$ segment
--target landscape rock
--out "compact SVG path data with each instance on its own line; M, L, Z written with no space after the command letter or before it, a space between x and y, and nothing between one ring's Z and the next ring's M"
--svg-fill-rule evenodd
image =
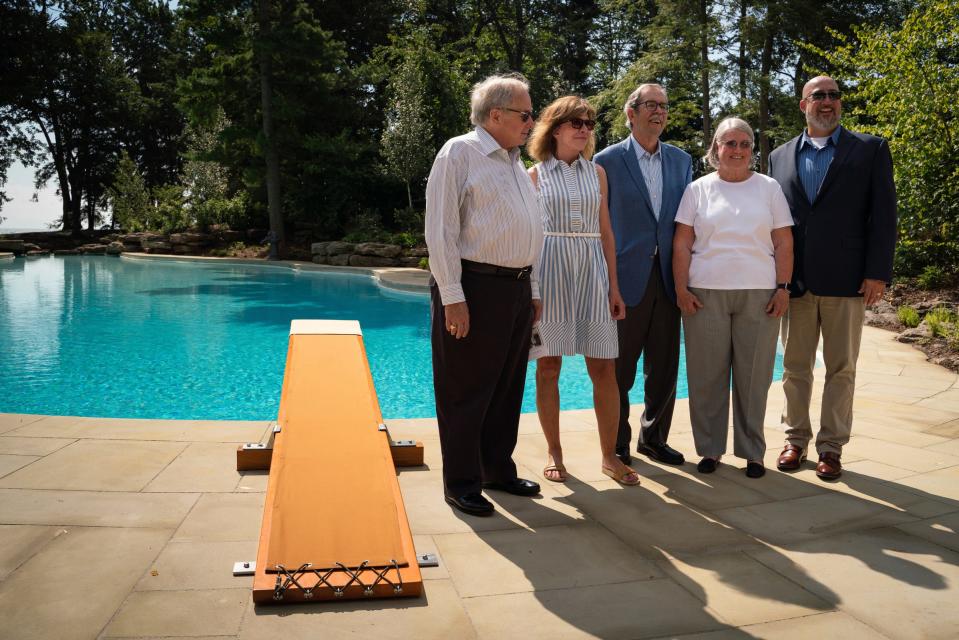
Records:
M214 231L214 237L223 242L237 242L245 239L245 234L241 231L225 229ZM263 238L261 236L258 240Z
M109 255L120 255L125 249L125 245L121 242L117 241L114 241L107 245L106 252Z
M398 259L399 266L414 268L418 268L422 258L418 257L402 257Z
M312 256L312 263L324 265L329 264L329 257L325 255L317 254Z
M86 244L77 248L78 252L84 254L105 254L107 249L106 245L98 244Z
M357 244L354 250L356 254L367 256L372 256L384 258L394 258L398 256L402 253L402 246L382 243L371 243L365 243Z
M424 257L428 257L429 255L428 249L425 247L417 247L410 249L406 252L409 256L421 258Z
M354 253L355 244L339 241L333 241L328 244L326 249L327 255L334 256L345 254L350 254Z
M34 250L27 251L25 255L30 256L44 256L49 255L50 251L43 249L38 249Z
M924 323L914 328L908 328L895 337L897 341L905 343L913 343L931 337L931 332L928 326Z
M78 255L80 252L76 249L59 249L54 251L54 255Z
M349 263L351 255L345 253L343 254L332 255L328 256L328 264L335 266L347 266Z
M144 251L148 253L160 253L172 251L172 246L168 241L162 240L147 240L145 239L141 241L141 245Z
M201 246L209 244L212 242L213 238L207 234L189 232L170 234L170 243L176 245L196 245Z
M25 251L24 240L20 239L0 239L0 251L5 252L21 253L21 252Z
M397 260L393 258L365 255L359 255L355 254L349 257L349 265L357 267L381 267L396 266Z
M329 255L327 250L331 242L328 241L324 242L311 243L311 254L315 256L318 255L324 256Z

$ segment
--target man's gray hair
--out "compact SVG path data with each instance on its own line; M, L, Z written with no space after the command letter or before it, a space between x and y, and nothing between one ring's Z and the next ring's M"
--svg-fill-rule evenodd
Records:
M748 134L751 144L755 147L755 138L753 128L744 120L737 117L727 117L720 122L716 128L709 148L703 160L715 169L719 168L718 146L720 141L721 136L730 130L736 130Z
M634 103L638 100L644 91L649 88L656 88L661 90L664 94L668 95L665 87L657 83L643 83L636 88L628 97L623 107L623 111L626 121L626 126L631 129L632 125L629 119L628 114L628 109L632 107Z
M471 92L471 109L470 120L473 125L483 125L489 118L492 109L511 106L515 94L519 91L529 91L529 84L526 78L518 73L509 73L490 76L474 85Z

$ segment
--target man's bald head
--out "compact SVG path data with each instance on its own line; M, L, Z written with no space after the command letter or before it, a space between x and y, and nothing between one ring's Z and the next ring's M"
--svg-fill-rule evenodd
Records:
M813 78L806 82L802 90L802 98L808 98L809 94L818 89L823 90L833 90L838 91L839 89L837 82L833 78L824 75L820 75Z

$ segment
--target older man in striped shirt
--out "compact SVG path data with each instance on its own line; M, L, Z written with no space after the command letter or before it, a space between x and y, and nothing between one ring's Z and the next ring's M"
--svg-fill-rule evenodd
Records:
M429 177L426 195L426 239L430 254L432 317L431 334L435 397L442 452L445 496L448 504L470 515L489 516L494 506L480 493L484 488L528 496L539 494L539 484L519 478L512 457L516 442L532 326L541 309L535 271L543 241L542 224L534 189L521 160L519 148L525 142L534 123L527 81L520 75L492 76L474 86L471 97L472 132L449 140L437 155Z

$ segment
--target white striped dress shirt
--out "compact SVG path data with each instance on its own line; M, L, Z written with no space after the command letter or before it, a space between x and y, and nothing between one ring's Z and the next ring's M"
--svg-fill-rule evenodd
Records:
M429 176L426 193L425 237L429 252L429 264L444 305L466 301L461 284L462 259L512 268L534 266L531 278L532 297L539 300L538 277L538 262L543 243L543 231L540 212L534 187L521 161L518 147L508 152L481 126L473 131L449 140L438 153Z
M651 154L633 139L634 145L643 177L648 191L654 215L659 221L662 199L663 181L661 145L657 144L657 150Z

